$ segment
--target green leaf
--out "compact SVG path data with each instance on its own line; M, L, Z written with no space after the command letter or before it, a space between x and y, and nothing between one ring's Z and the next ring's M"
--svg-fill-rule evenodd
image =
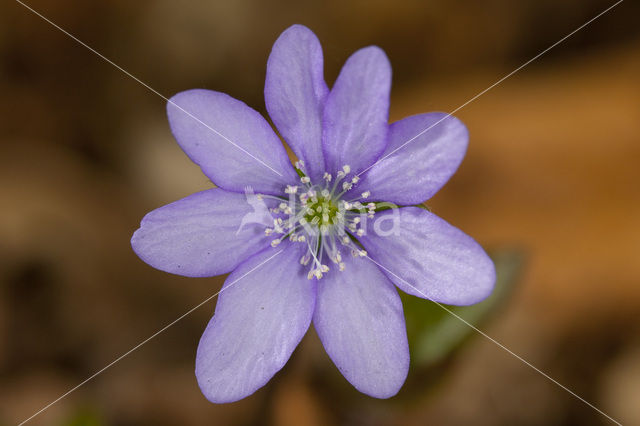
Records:
M102 426L106 424L103 420L102 416L98 413L95 409L87 407L78 407L71 417L62 423L62 425L67 426Z
M471 335L476 333L472 328L437 304L433 302L401 293L401 297L403 301L412 361L417 368L428 368L443 361L457 349ZM442 305L475 327L488 317L502 305L513 287L523 262L523 255L517 250L503 250L494 252L491 256L496 267L497 279L493 293L485 300L475 305L462 307L456 306Z

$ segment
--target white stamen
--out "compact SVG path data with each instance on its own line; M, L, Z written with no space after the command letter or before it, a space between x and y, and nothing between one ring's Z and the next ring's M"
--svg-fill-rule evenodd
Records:
M276 238L270 241L271 247L277 247L287 238L292 243L304 243L306 252L299 259L301 266L308 268L308 279L320 279L331 270L329 265L335 264L338 271L343 271L347 266L342 255L350 252L355 258L367 255L355 239L365 235L366 227L362 227L365 213L371 218L375 214L376 204L359 202L370 197L370 190L360 191L360 197L349 201L342 198L344 194L358 184L360 178L351 174L352 170L349 165L345 165L333 175L324 172L321 182L313 182L306 172L302 161L297 161L296 166L300 175L301 185L286 185L283 191L287 196L258 195L258 199L267 198L276 200L276 204L268 210L274 214L273 226L263 228L265 235Z

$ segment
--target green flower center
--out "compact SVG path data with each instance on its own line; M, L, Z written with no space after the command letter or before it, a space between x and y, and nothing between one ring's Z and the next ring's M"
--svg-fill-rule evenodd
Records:
M316 199L312 199L307 202L305 215L303 216L308 223L318 226L328 226L337 223L337 219L336 217L339 210L336 204L331 198L321 196Z

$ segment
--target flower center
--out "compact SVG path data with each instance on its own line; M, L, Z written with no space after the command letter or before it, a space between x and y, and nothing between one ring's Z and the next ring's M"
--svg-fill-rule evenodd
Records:
M327 227L336 224L338 220L337 216L338 208L331 198L326 198L321 196L315 201L307 202L306 214L303 216L307 223L320 227Z
M265 234L277 236L271 243L274 248L285 239L306 245L307 250L300 260L301 265L309 266L308 277L320 279L330 270L329 264L335 264L340 272L346 268L342 255L349 252L355 257L366 256L367 252L360 247L355 237L363 235L366 228L366 220L373 218L377 207L375 203L370 202L363 205L362 201L371 195L367 190L354 199L346 200L342 197L359 182L358 176L350 176L350 166L346 165L334 176L325 172L322 184L312 184L304 169L304 164L299 161L295 165L300 175L301 185L289 186L285 189L285 198L259 194L259 198L269 198L279 200L279 205L269 211L279 215L273 221L273 226L265 228Z

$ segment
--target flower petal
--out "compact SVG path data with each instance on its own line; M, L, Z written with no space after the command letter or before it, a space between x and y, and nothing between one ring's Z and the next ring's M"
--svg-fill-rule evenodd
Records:
M368 221L366 234L359 239L373 260L375 260L393 283L406 293L438 302L454 305L470 305L481 301L491 293L495 282L495 269L492 261L478 243L458 229L426 210L416 207L406 207L378 212L373 220Z
M433 196L449 179L456 171L465 154L468 140L468 130L457 118L444 113L428 113L409 117L392 124L389 129L389 142L379 161L364 175L362 180L354 190L359 192L370 191L373 198L403 205L419 204Z
M180 146L187 154L217 186L230 191L242 192L245 185L251 185L257 192L281 195L285 186L297 181L297 176L279 139L265 119L257 112L242 102L222 93L201 89L195 89L179 93L170 99L167 108L169 122L173 133Z
M200 388L207 399L216 403L233 402L248 396L267 383L275 373L283 367L309 327L315 303L315 281L308 280L298 261L302 254L300 244L288 244L284 247L269 248L251 258L239 266L227 279L221 291L214 315L203 334L198 347L196 359L196 375Z
M322 113L326 97L329 91L323 76L323 58L321 45L313 32L302 25L293 25L283 32L275 43L268 60L265 87L265 100L267 111L284 139L299 158L305 162L307 173L313 181L320 181L324 172L324 160L321 141L322 135Z
M383 151L387 142L389 98L391 82L391 68L385 53L375 45L357 51L348 59L341 71L327 99L324 112L323 147L328 173L334 173L348 163L355 174L373 163Z
M264 234L265 225L272 220L266 204L261 204L254 196L229 192L219 189L211 189L193 194L185 198L159 208L147 214L141 222L140 228L134 233L131 242L133 249L140 258L153 267L168 272L185 276L198 277L213 276L230 272L239 264L250 256L268 246L271 241Z
M318 283L318 291L314 321L315 328L327 352L344 377L361 392L377 398L387 398L396 394L406 379L409 366L409 351L402 305L399 295L392 284L373 262L365 258L357 258L348 262L344 271L333 270Z

